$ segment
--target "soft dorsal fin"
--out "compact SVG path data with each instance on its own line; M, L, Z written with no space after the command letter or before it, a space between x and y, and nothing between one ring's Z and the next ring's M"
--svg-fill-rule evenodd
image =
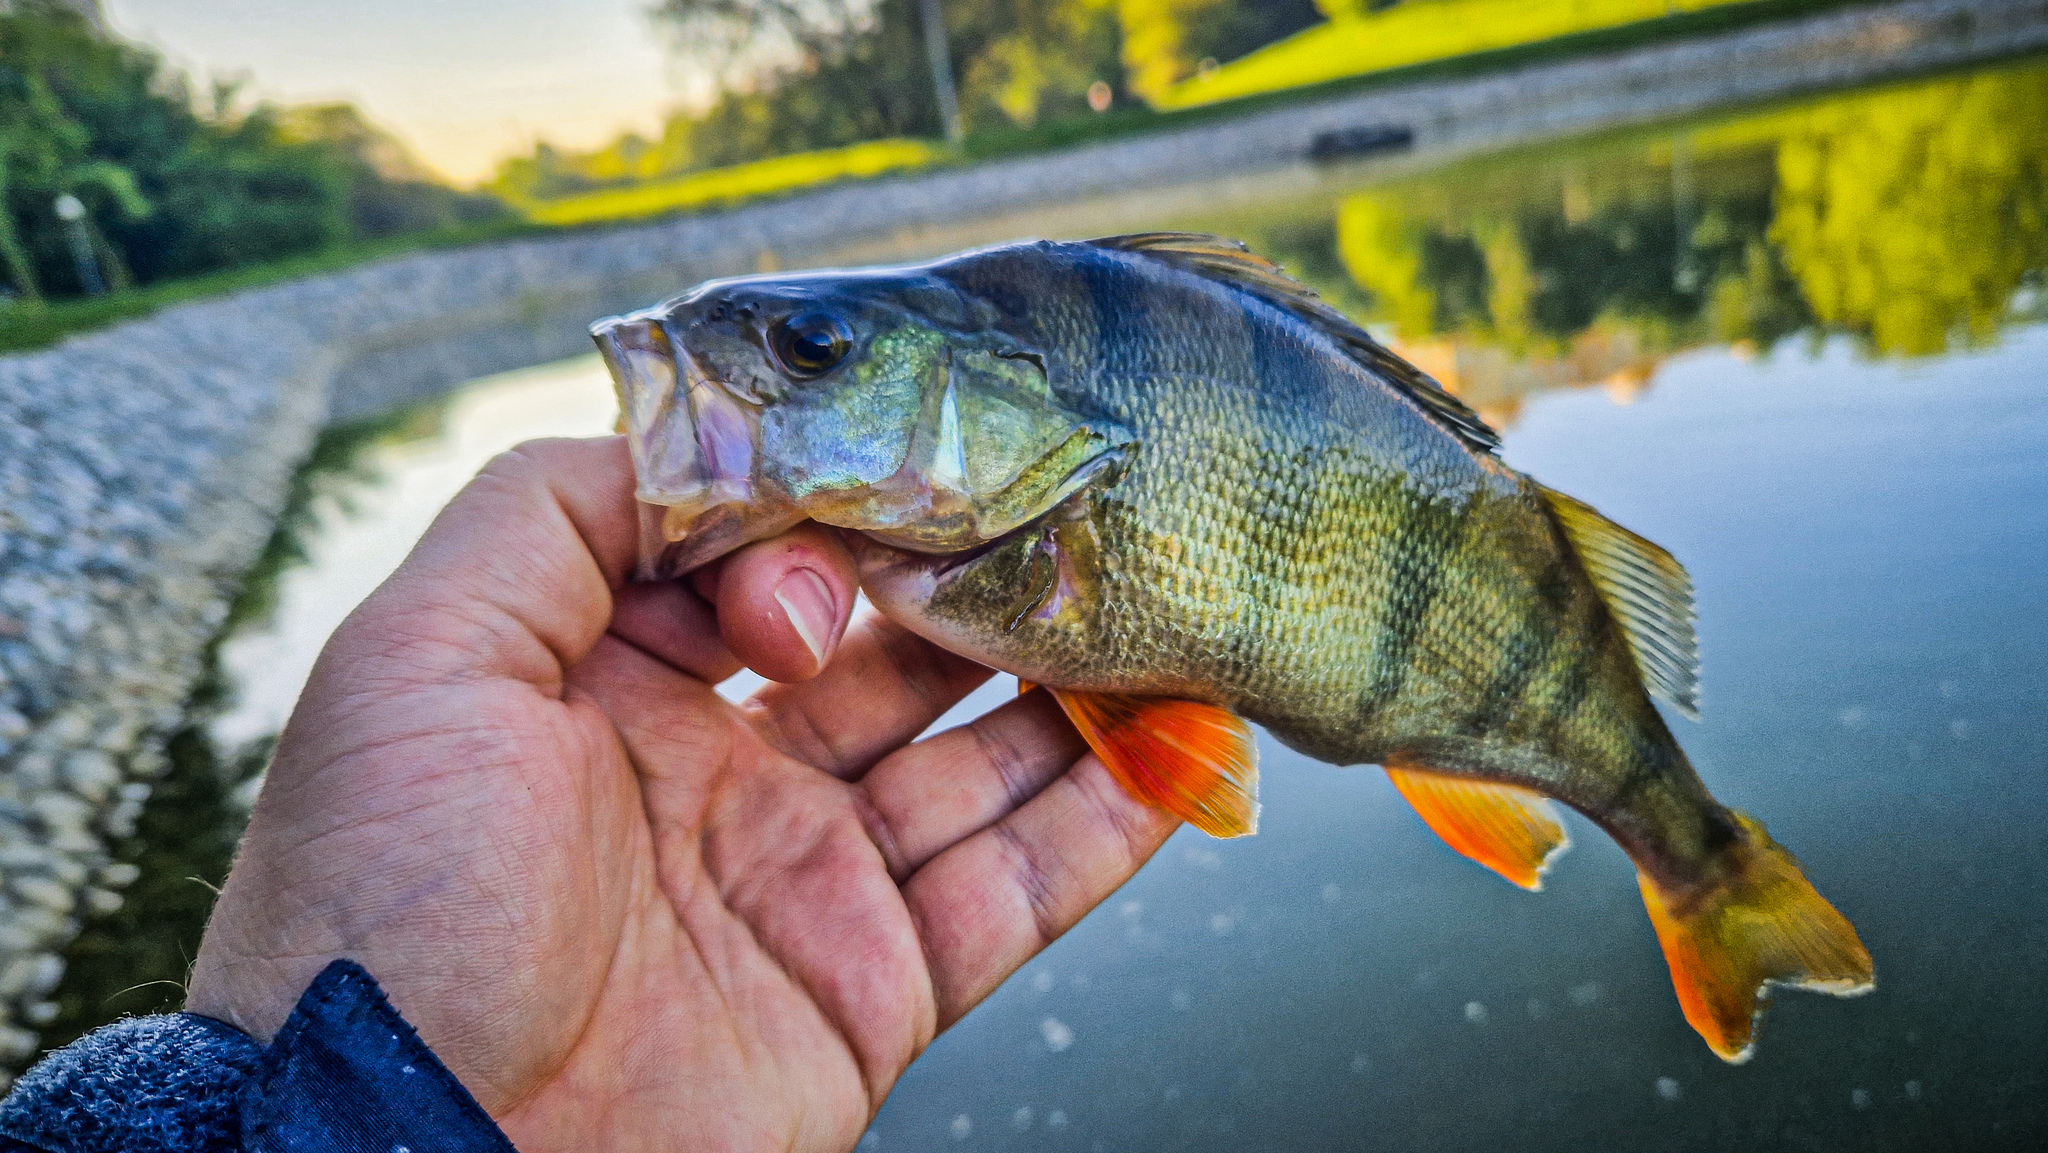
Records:
M1474 450L1492 454L1499 446L1499 436L1478 415L1436 381L1374 340L1368 333L1274 263L1249 251L1241 242L1203 233L1157 232L1099 238L1088 242L1099 247L1147 255L1192 273L1239 288L1299 318L1336 342L1352 359L1410 399Z
M1691 579L1681 564L1660 546L1613 522L1582 501L1539 485L1538 487L1628 641L1647 688L1691 719L1698 719L1698 658Z

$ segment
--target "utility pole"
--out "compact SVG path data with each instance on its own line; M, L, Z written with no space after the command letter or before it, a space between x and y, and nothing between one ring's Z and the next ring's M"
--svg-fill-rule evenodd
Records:
M87 296L98 296L106 291L105 285L85 222L86 208L77 197L67 193L55 198L54 207L56 215L67 224L70 242L81 288Z
M964 135L944 25L940 0L920 0L925 46L932 74L940 115L948 142L956 147L961 143Z

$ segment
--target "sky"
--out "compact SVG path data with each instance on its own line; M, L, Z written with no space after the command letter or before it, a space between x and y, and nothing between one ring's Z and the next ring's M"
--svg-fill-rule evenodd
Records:
M419 158L452 179L466 183L488 176L499 158L528 151L539 137L572 149L604 143L624 130L657 131L664 112L691 96L687 75L673 65L665 39L646 18L649 0L102 0L109 21L117 33L156 46L172 63L201 79L247 77L246 94L291 103L348 99L401 138Z

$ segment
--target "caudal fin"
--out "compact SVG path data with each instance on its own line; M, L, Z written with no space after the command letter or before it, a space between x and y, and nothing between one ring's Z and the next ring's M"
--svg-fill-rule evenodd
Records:
M1746 1061L1753 1051L1755 1026L1770 985L1783 985L1850 997L1874 989L1873 961L1850 923L1812 888L1791 854L1771 840L1759 821L1735 813L1747 836L1728 877L1705 893L1669 895L1645 874L1638 874L1644 900L1666 958L1684 1016L1719 1057L1734 1064Z

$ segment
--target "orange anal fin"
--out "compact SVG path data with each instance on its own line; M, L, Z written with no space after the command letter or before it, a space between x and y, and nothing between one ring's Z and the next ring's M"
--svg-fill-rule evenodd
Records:
M1727 876L1710 890L1681 900L1670 896L1645 874L1639 873L1640 886L1686 1019L1721 1059L1740 1064L1750 1057L1766 986L1776 984L1851 997L1874 989L1873 961L1850 923L1811 887L1792 855L1772 841L1759 822L1737 813L1746 834Z
M1528 789L1469 777L1438 773L1408 765L1388 764L1387 771L1391 781L1424 822L1451 848L1526 890L1541 890L1542 878L1552 860L1570 846L1569 838L1548 799Z
M1248 724L1226 708L1185 700L1054 690L1053 695L1110 773L1131 796L1171 814L1213 836L1229 838L1255 833L1257 823L1257 750Z
M1027 694L1037 687L1035 683L1024 679L1020 677L1018 680L1018 694L1021 696Z

